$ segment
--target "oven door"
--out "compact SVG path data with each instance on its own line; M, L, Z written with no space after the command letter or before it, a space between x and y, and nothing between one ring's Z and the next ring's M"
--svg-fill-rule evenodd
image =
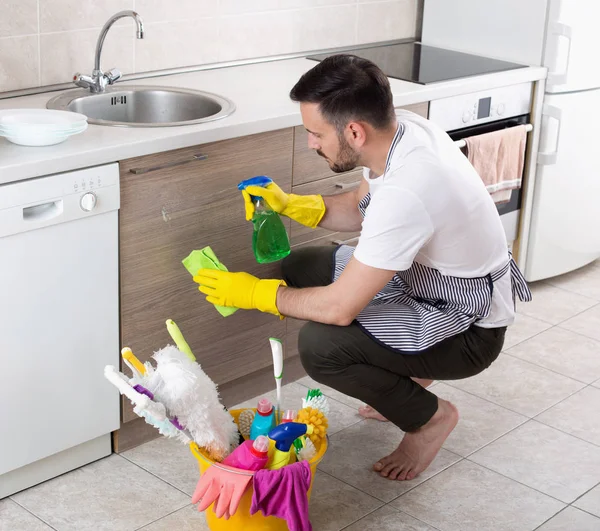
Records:
M517 239L519 225L525 175L522 175L522 181L521 188L513 190L509 201L502 203L496 205L502 221L508 242L512 242ZM456 142L470 137L524 124L530 123L530 118L529 114L513 117L507 119L490 122L475 126L448 131L449 136Z

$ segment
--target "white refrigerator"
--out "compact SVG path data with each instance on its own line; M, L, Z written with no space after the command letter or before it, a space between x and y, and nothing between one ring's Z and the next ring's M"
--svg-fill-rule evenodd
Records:
M537 66L543 65L549 69L544 98L539 150L524 272L528 282L553 277L579 268L600 257L600 60L600 0L424 0L422 43Z

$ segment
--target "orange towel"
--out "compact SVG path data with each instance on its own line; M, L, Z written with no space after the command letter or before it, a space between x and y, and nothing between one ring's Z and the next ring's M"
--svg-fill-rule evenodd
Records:
M525 125L521 125L471 137L466 139L467 157L482 179L487 189L496 203L501 203L509 201L513 190L521 187L524 164L527 133Z

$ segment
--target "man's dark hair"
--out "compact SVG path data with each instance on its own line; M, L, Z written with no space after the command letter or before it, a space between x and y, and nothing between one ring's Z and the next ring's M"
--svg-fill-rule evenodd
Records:
M391 90L388 78L375 64L368 60L354 55L338 54L325 59L303 75L290 92L290 97L294 102L318 104L321 114L341 132L351 120L365 121L377 129L385 129L393 123L395 115Z

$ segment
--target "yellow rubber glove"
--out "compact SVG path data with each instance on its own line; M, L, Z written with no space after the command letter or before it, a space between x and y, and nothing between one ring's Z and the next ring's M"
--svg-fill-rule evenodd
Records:
M325 214L326 209L324 201L321 195L306 195L286 194L276 183L270 183L266 187L256 186L249 186L242 191L245 204L246 220L250 221L254 214L254 205L250 196L255 196L264 198L273 211L277 212L296 221L301 224L311 228L316 228Z
M210 303L222 306L244 309L256 309L262 312L274 314L281 317L276 305L276 300L278 288L286 283L282 280L261 280L245 272L235 273L220 270L200 269L192 279L199 284L199 291L208 296L206 300Z

